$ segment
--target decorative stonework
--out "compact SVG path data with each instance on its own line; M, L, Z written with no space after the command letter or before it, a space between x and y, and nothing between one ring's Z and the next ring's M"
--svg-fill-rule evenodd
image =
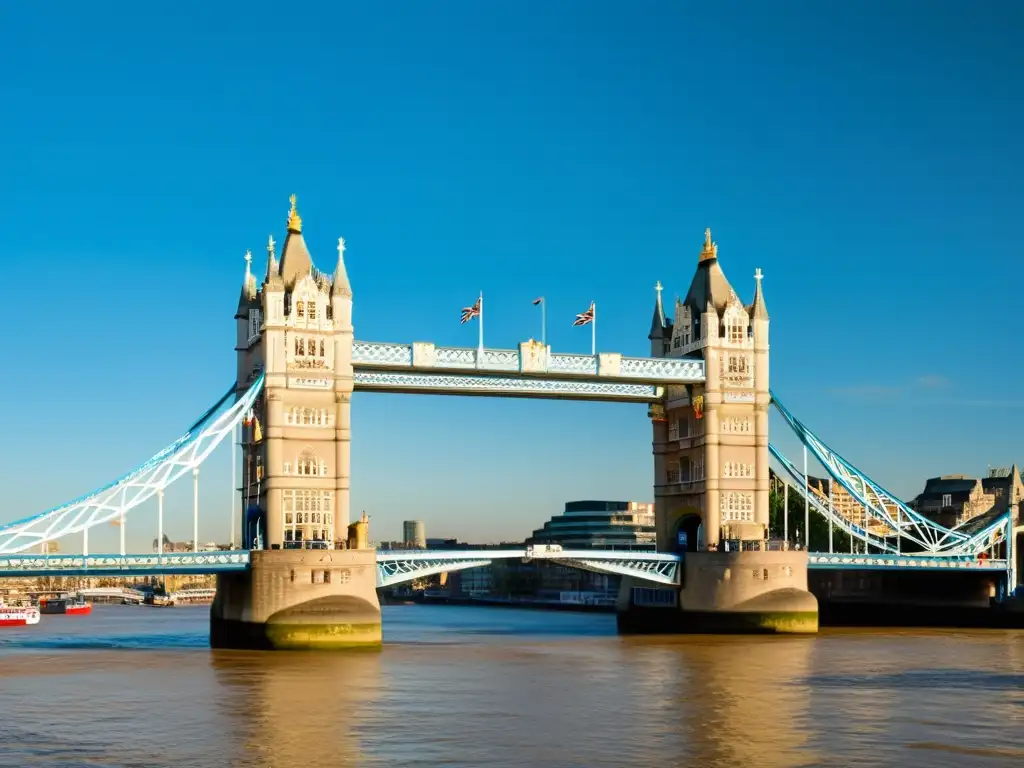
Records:
M749 434L751 431L751 421L749 417L728 417L721 420L720 428L721 432L727 434Z
M723 463L722 478L750 478L754 477L754 465L750 463L732 462Z
M753 493L730 491L720 494L720 507L721 519L722 523L741 522L750 522L754 521L753 502Z

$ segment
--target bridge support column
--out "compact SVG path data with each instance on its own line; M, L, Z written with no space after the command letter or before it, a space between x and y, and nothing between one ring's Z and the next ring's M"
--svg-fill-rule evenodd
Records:
M686 552L682 570L680 587L668 587L628 577L623 577L617 604L617 619L619 631L625 634L801 634L816 633L818 629L818 601L808 590L807 551L768 551L708 552Z
M382 642L381 613L376 591L376 554L373 548L345 550L276 550L252 551L250 571L218 574L216 596L211 608L211 646L215 648L270 650L378 648Z

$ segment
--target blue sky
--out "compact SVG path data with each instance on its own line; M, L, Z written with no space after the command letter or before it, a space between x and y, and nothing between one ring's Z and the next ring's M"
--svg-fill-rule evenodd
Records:
M298 193L308 243L320 267L332 267L337 236L346 237L358 338L473 346L477 329L457 323L459 309L485 291L487 346L509 347L540 332L534 296L548 296L548 338L556 351L588 351L589 332L570 327L574 314L597 300L601 350L644 354L656 279L671 297L687 290L706 227L712 227L726 275L748 300L760 266L772 322L772 386L791 410L855 463L905 498L919 491L925 477L1024 460L1018 437L1024 424L1018 304L1024 272L1019 222L1024 203L1021 95L1024 13L1017 3L894 2L857 3L607 2L180 4L175 11L111 2L6 5L0 13L3 179L0 189L7 310L0 411L1 521L39 511L105 482L168 443L225 389L233 374L233 320L247 247L260 256L268 234L283 239L288 194ZM354 410L353 509L372 513L375 538L398 538L402 518L422 518L429 534L484 540L521 538L572 498L651 499L650 428L642 406L359 395ZM228 462L222 454L202 474L203 538L227 539ZM168 530L175 539L190 535L190 487L168 496ZM128 539L139 548L155 534L155 507L134 513ZM772 438L796 459L799 454L776 418Z

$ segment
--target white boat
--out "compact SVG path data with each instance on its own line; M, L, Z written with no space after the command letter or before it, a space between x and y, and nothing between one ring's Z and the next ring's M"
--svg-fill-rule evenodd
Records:
M38 608L34 607L13 607L4 605L0 602L0 627L34 625L39 623L40 619L40 612Z

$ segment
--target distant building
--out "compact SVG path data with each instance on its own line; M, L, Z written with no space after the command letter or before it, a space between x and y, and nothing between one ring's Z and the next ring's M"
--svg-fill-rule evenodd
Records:
M946 475L927 479L924 490L908 505L913 509L934 522L949 528L955 527L979 515L986 513L996 505L996 496L994 492L988 492L982 480L962 475Z
M894 530L876 517L868 515L866 508L851 495L841 484L832 482L831 478L820 478L808 475L808 488L823 506L828 507L830 503L834 513L878 536L885 536L893 534ZM895 504L887 505L887 510L890 516L894 520L898 519L899 512ZM831 490L831 502L829 496Z
M656 534L654 504L645 502L585 500L566 502L563 514L554 516L540 529L534 531L526 544L558 544L566 548L606 548L652 550L656 549Z
M1013 464L1010 468L990 468L987 476L981 480L984 492L993 496L995 501L993 505L1003 512L1011 505L1018 505L1024 497L1024 484L1017 466Z
M431 550L438 549L451 549L460 548L460 541L456 538L426 538L426 548ZM469 544L462 543L461 549L469 548Z
M165 533L163 539L163 552L168 553L174 553L189 552L193 551L194 546L192 541L178 542L172 542ZM218 544L215 542L208 542L204 543L200 542L198 547L200 551L208 552L229 550L231 546ZM152 551L156 553L159 549L159 540L154 538L152 546Z
M403 540L409 548L426 548L427 544L424 522L417 520L403 521Z

